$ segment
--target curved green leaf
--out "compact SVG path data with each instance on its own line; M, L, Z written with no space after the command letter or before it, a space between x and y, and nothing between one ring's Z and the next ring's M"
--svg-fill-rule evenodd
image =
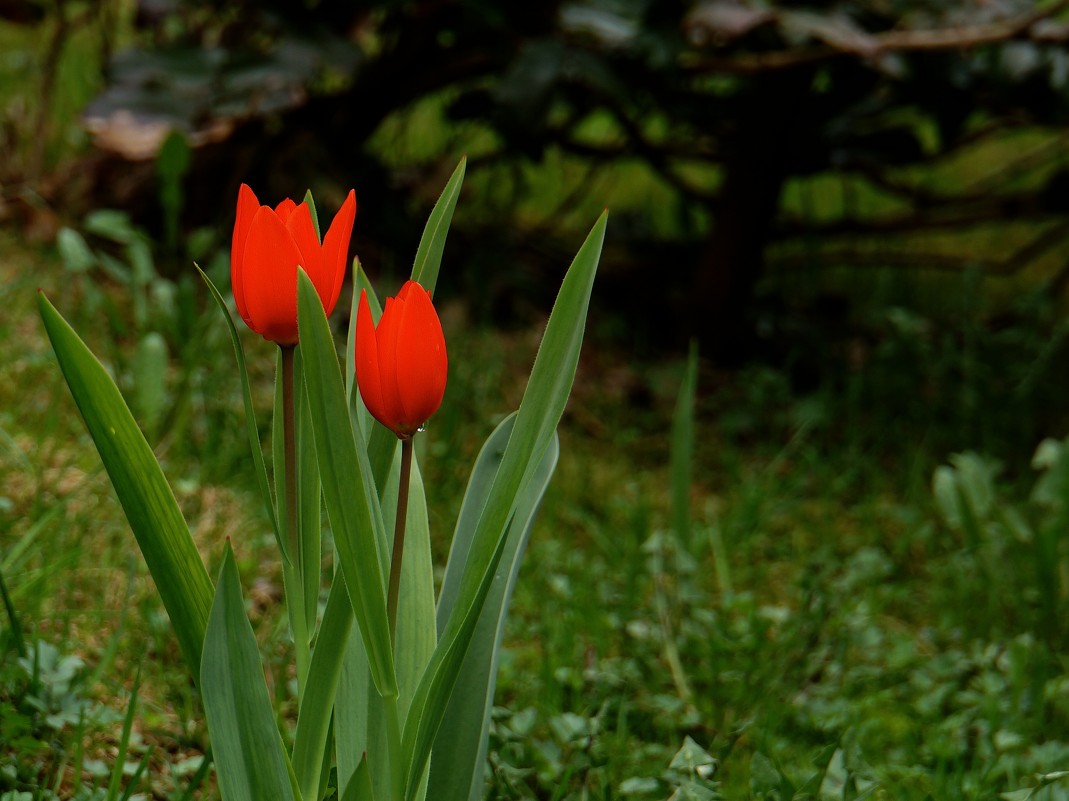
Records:
M40 313L61 369L109 476L174 627L185 659L194 677L199 677L202 644L213 592L212 584L175 499L157 460L133 418L115 383L100 363L44 295L38 295Z
M592 286L603 243L607 218L607 211L598 220L569 268L554 306L519 409L513 431L474 533L453 611L446 622L437 648L420 684L404 729L403 744L408 772L406 796L413 798L446 709L505 545L507 529L519 492L530 483L551 443L571 389L578 362Z
M288 551L288 544L281 532L275 510L275 504L260 443L244 351L236 328L224 298L214 284L199 266L194 264L206 284L212 297L222 312L230 334L238 367L245 413L246 429L253 461L253 468L266 512L280 549L287 561L292 561Z
M433 296L452 216L456 206L466 167L466 156L461 160L431 212L420 241L414 263L411 278L421 284Z
M365 449L359 432L351 424L334 342L321 302L308 276L300 269L298 281L299 330L306 388L324 496L336 546L376 687L383 696L397 697L397 685L386 608L384 578L385 533Z
M201 669L201 691L219 782L220 792L224 801L294 801L290 771L275 720L254 635L246 614L237 571L228 541L206 632Z
M301 702L295 735L292 762L303 798L312 799L317 797L330 727L331 714L354 618L343 576L339 571L335 577L329 593L315 648L312 653L307 685Z
M556 436L531 481L521 492L508 532L502 559L485 602L432 750L428 797L440 801L479 801L482 797L489 725L493 703L500 650L508 608L536 511L555 468L559 454L559 443ZM438 626L443 629L454 607L471 541L515 423L515 415L511 415L498 426L483 446L472 472L458 519L438 604Z

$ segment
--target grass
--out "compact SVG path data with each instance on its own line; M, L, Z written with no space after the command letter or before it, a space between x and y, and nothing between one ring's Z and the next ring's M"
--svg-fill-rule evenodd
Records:
M732 374L700 372L686 549L673 529L669 430L685 359L633 354L599 329L592 330L562 430L562 459L539 516L513 604L499 682L488 770L488 797L496 799L847 798L1052 800L1069 798L1069 720L1067 504L1065 325L1060 309L1013 281L994 287L971 274L918 278L876 268L862 278L847 270L772 275L765 288L805 300L831 290L860 298L844 339L792 317L794 348L777 367L754 365ZM120 761L124 788L154 799L216 798L203 758L208 744L202 712L150 580L46 344L35 310L34 290L43 287L134 398L153 380L164 389L150 434L213 575L226 537L234 543L281 720L293 710L278 564L246 461L242 410L225 330L195 281L149 279L147 316L128 285L93 268L73 273L53 252L0 229L0 492L0 570L30 649L19 660L7 614L0 611L0 799L107 798ZM452 359L447 401L420 442L437 563L443 564L469 466L493 423L517 405L540 333L537 322L506 332L480 329L457 303L442 310ZM508 204L532 228L583 229L612 195L615 212L667 199L665 187L641 166L623 165L586 196L560 200L592 177L580 165L551 152L546 168L516 176L488 168L458 215L477 225L488 208ZM398 166L425 162L443 146L414 134L439 124L445 96L388 121L371 147L392 148ZM875 214L895 211L888 199L823 177L786 190L787 211L810 208ZM44 45L4 28L8 104L36 85L16 70ZM265 435L274 354L251 335L246 341ZM58 104L46 157L63 153L73 114L92 87L62 80L72 95ZM478 157L496 146L484 130L462 129L449 141ZM166 371L145 371L138 354L153 333L164 340ZM687 224L663 201L649 224L658 232ZM68 58L96 45L82 31ZM1003 315L999 326L986 326L994 296ZM442 282L473 280L450 270L448 253ZM964 244L938 235L936 244L956 253ZM123 735L124 714L136 710L129 738ZM950 164L943 183L969 171ZM591 137L611 135L592 119Z
M1041 436L1063 430L1064 417L1035 415L1058 398L1061 326L1053 312L1005 332L963 322L956 328L891 309L872 328L866 356L849 370L829 369L803 394L782 370L756 366L732 375L701 371L695 425L690 546L683 548L673 530L668 434L685 360L646 363L596 335L588 344L561 432L563 456L537 523L511 613L491 742L488 796L503 799L789 798L806 791L824 797L1065 799L1069 788L1056 774L1069 768L1069 674L1065 666L1067 561L1060 535L1069 516L1069 460L1055 439L1029 464ZM0 327L7 358L0 367L0 567L28 641L48 650L66 684L49 683L6 649L0 663L0 798L105 798L137 669L142 677L125 761L132 773L143 760L142 798L214 798L212 780L198 773L207 743L202 713L143 565L47 348L34 313L34 288L43 287L106 359L128 391L137 387L133 356L144 333L132 321L127 288L91 275L74 280L53 254L0 231L4 296L13 299ZM159 437L159 451L211 570L228 535L237 546L252 615L283 719L292 708L278 566L244 461L241 405L221 324L200 297L190 325L157 328L200 331L193 356L170 338L166 385L184 432ZM473 327L458 304L443 310L453 363L447 401L421 442L436 556L443 561L469 464L494 420L516 405L537 342L538 328L504 333ZM84 304L89 280L104 287L101 302L122 325L103 326ZM261 410L269 404L270 374L266 367L254 376ZM267 347L250 337L250 363L269 363ZM971 448L990 454L953 457Z

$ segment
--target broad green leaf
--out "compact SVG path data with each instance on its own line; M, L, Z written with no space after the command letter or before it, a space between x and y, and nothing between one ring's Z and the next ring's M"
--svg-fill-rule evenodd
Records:
M372 711L372 698L382 704L374 688L362 639L358 636L349 636L342 657L342 670L334 701L334 720L335 754L339 787L345 787L359 767L359 763L369 749L368 724ZM339 581L342 574L339 567L335 572L335 584Z
M213 592L212 584L164 474L115 384L103 367L42 293L38 297L40 313L61 369L110 478L175 629L185 659L195 678L200 668L202 644Z
M685 375L679 393L672 426L671 459L672 517L676 535L681 546L685 549L690 546L690 491L694 445L694 409L697 380L698 354L696 345L692 345L689 353Z
M253 468L266 512L281 551L287 560L291 560L288 550L288 545L281 534L279 523L275 510L275 503L266 471L266 467L260 443L244 351L237 331L223 297L214 284L198 265L194 265L208 287L210 293L222 312L230 333L238 368L242 391L246 422L246 429L253 461Z
M312 653L308 682L301 702L295 735L292 762L302 795L306 799L317 799L324 754L327 750L332 710L353 622L352 608L342 574L338 572L331 587L316 644Z
M412 280L419 282L429 293L434 294L441 261L450 225L463 181L466 165L466 157L461 160L431 212L424 230L416 255L411 276Z
M601 215L570 267L557 297L517 415L515 425L472 539L455 606L443 630L438 646L418 689L402 736L407 766L406 796L412 799L439 728L506 543L507 526L521 490L530 483L551 443L568 398L578 363L591 291L603 242L608 212Z
M509 528L502 560L485 602L432 751L428 797L440 801L477 801L482 798L489 726L498 669L498 661L507 612L536 511L556 465L559 454L559 444L555 437L531 483L521 493ZM514 414L501 423L484 444L473 469L461 508L439 599L438 626L443 629L454 606L471 540L515 423Z
M408 707L436 644L434 581L427 505L423 482L417 459L413 458L399 594L395 653L399 692L399 709L401 721L407 716ZM386 530L392 532L395 523L400 461L399 450L394 465L384 486L382 505Z
M374 801L374 797L368 763L365 755L360 761L351 779L347 784L341 797L341 801Z
M299 332L305 368L305 381L324 496L335 542L376 687L383 696L397 697L397 686L386 609L384 575L382 570L385 534L369 464L360 434L351 424L335 347L322 305L310 279L300 269L298 281Z
M246 615L237 570L228 541L206 632L201 670L201 692L219 781L220 793L224 801L261 801L265 799L294 800L290 774L267 688L255 637Z

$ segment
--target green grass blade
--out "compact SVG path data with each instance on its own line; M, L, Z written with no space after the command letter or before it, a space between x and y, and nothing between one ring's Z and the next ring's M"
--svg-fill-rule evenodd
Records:
M530 483L552 441L569 395L578 363L593 282L604 239L607 212L600 217L568 270L549 320L505 453L473 536L455 606L443 630L438 647L423 678L405 725L403 738L408 774L405 791L411 799L430 753L431 746L442 721L466 651L505 546L507 527L519 492Z
M230 334L239 371L246 422L246 428L253 461L253 467L265 510L282 553L289 561L288 545L280 530L275 510L275 504L260 443L244 351L236 328L223 297L214 284L198 265L195 265L214 300L222 312Z
M433 746L428 797L440 801L477 801L482 798L488 734L502 638L509 604L536 511L555 468L559 453L559 443L555 437L530 484L522 490L510 525L502 560L485 602L448 705L443 722ZM465 562L479 516L485 504L515 422L514 414L501 423L484 444L472 472L458 520L439 600L438 623L443 628L455 604Z
M466 165L466 157L463 157L458 165L430 214L418 247L411 276L412 280L418 281L425 289L433 295L435 289L448 232L463 181Z
M696 345L691 345L685 373L678 397L672 425L670 466L671 484L671 506L673 525L680 546L685 550L690 547L690 492L694 446L694 413L698 363L698 353Z
M216 593L206 633L201 671L201 690L222 798L226 801L262 801L266 799L294 801L290 772L277 727L254 634L247 618L232 550L227 542Z
M354 618L351 604L342 574L338 572L329 594L316 645L312 655L307 686L301 702L294 741L292 763L303 798L310 799L317 797L330 726L331 714Z
M139 666L132 686L130 699L124 719L117 752L115 756L106 797L107 801L117 801L120 789L125 761L131 735L136 708L140 679L140 666Z
M381 568L385 546L385 533L366 453L351 424L333 339L320 301L313 285L305 273L300 270L298 298L300 340L305 369L305 380L324 495L337 550L348 587L375 684L382 696L397 697L397 687L385 599L384 575Z
M202 644L213 592L212 584L175 499L157 460L133 418L117 387L103 367L42 293L38 297L40 313L60 366L87 427L93 439L174 627L185 659L195 678L200 668Z

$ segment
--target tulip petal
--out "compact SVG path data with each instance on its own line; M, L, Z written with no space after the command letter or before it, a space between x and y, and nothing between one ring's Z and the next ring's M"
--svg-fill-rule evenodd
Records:
M290 216L297 207L297 205L291 198L286 198L275 207L275 212L279 219L285 224L288 220Z
M299 262L312 281L326 310L326 296L330 290L329 281L324 281L322 251L312 220L310 209L306 203L300 203L292 212L287 219L283 220L301 255Z
M249 326L267 339L283 346L297 343L296 268L301 259L301 254L293 238L276 213L268 207L261 207L254 217L250 227L243 257L243 289L249 315Z
M382 397L378 350L376 342L377 334L367 298L366 290L362 290L358 304L356 321L355 356L356 379L359 391L365 405L374 418L385 425L390 425L384 421L388 419Z
M385 424L400 435L411 431L405 431L405 424L409 422L403 402L398 392L397 381L398 366L396 354L399 334L403 325L404 301L397 298L388 297L376 331L379 361L380 385L386 414L390 422Z
M259 201L251 188L242 182L239 191L236 216L232 239L231 258L231 284L237 308L243 320L250 325L244 294L243 281L243 256L252 220L260 207Z
M329 291L320 290L326 313L330 314L335 306L343 284L346 272L346 262L356 210L355 192L351 189L345 200L333 219L323 241L322 256L323 284L316 283L317 289L328 286L326 278L330 278Z
M407 421L418 426L425 422L440 406L445 391L447 372L447 358L443 333L439 319L427 291L416 282L408 282L405 286L404 314L396 345L396 374L397 390L407 414Z

